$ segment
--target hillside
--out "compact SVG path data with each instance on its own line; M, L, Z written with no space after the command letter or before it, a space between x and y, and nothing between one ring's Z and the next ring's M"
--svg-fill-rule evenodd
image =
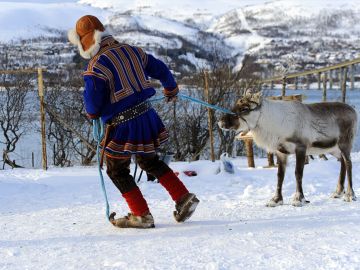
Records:
M31 0L26 2L18 0L10 2L0 1L0 23L11 26L0 31L0 40L5 42L42 36L49 37L65 37L66 30L72 27L79 16L89 13L97 15L107 24L108 30L120 40L144 47L148 51L161 56L177 71L186 72L205 65L206 61L212 61L212 55L221 52L223 58L231 58L239 68L245 54L253 54L268 72L263 76L271 76L280 66L287 65L292 70L321 66L357 57L360 45L359 35L360 31L360 0L344 1L321 0L317 1L294 1L276 0L237 1L223 0L214 2L209 0L195 1L186 0L176 4L164 0L148 1L82 0L78 2L72 1Z

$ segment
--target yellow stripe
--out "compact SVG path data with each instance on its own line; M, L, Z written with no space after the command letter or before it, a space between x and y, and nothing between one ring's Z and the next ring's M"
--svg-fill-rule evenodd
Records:
M136 90L136 91L140 92L141 90L141 89L136 80L136 76L133 72L131 68L131 64L130 64L129 60L122 51L121 49L122 47L126 48L128 46L122 46L118 48L117 47L116 52L121 59L121 61L125 64L127 71L126 75L127 74ZM118 61L117 58L116 60Z
M125 72L123 68L116 57L112 54L113 53L109 51L103 54L111 61L111 62L115 67L120 78L121 83L122 85L122 89L116 89L113 94L116 101L118 101L124 98L133 94L133 90L127 78L126 77Z
M105 74L109 79L110 94L111 92L110 99L111 103L115 103L116 101L115 94L114 96L115 90L113 75L110 70L101 64L97 62L95 67Z
M146 77L144 73L144 70L141 64L140 63L138 58L132 49L127 46L125 49L128 53L129 54L134 66L140 82L142 89L145 89L150 87L150 81L146 80Z
M88 75L97 77L106 81L108 80L107 77L101 74L94 72L86 71L85 73L84 71L82 75L84 76Z

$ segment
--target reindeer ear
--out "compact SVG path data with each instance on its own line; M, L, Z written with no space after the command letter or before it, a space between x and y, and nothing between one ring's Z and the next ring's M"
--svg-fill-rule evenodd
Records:
M244 95L245 98L250 98L254 95L251 93L251 89L247 89Z
M262 98L262 91L260 91L256 93L252 96L252 100L257 103L260 103Z

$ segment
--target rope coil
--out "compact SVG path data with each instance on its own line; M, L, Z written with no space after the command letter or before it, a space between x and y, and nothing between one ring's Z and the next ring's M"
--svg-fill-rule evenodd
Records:
M107 220L110 220L110 212L108 199L103 176L100 164L100 145L101 141L104 136L104 126L101 120L102 119L94 119L93 122L93 136L95 140L97 143L96 153L98 166L99 176L100 174L100 180L101 186L105 200L106 210L106 216Z

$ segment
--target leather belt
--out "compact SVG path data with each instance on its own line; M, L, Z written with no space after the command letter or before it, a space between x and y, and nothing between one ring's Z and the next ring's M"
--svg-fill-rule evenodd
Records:
M114 127L121 124L133 119L143 114L152 108L151 103L147 101L145 101L125 111L120 113L113 118L111 120L108 124L109 126Z

